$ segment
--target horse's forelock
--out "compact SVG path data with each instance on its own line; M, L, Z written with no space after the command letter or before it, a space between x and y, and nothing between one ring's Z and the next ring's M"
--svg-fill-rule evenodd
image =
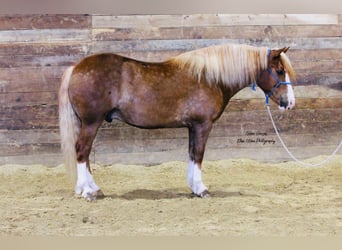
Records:
M282 52L280 55L280 60L289 76L291 81L294 82L296 81L296 75L294 70L289 59L286 55L286 54Z

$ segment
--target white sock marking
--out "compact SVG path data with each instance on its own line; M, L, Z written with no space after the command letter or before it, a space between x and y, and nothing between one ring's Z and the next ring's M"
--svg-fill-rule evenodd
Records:
M194 168L195 164L191 161L189 161L187 173L187 182L188 186L192 191L193 186L193 182Z
M87 167L87 178L89 185L93 190L98 191L100 189L96 184L94 181L93 177L89 171Z
M96 192L100 189L95 183L93 179L93 177L90 173L87 167L85 162L83 163L77 163L77 183L75 189L75 193L81 195L85 198L89 198L92 194Z
M207 187L203 184L201 174L201 170L198 166L198 165L191 161L189 163L187 175L187 182L189 187L196 195L200 195L203 191L207 190Z
M76 186L75 191L77 194L82 194L84 187L85 186L87 182L86 163L78 163L77 166L77 182Z

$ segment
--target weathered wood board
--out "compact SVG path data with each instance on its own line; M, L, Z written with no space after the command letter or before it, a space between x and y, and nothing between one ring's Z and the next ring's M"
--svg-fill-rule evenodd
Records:
M59 143L57 93L62 74L65 69L87 55L102 52L112 52L147 61L161 61L185 51L215 44L232 43L245 43L257 46L278 47L291 46L288 54L297 73L297 81L295 88L297 103L295 110L285 113L281 113L272 107L277 125L290 148L300 158L312 157L318 154L330 154L342 137L342 14L289 15L271 14L259 15L200 14L198 15L143 15L121 16L86 15L0 15L0 164L11 163L31 164L38 163L54 166L62 163ZM281 161L290 160L282 148L273 131L266 112L262 92L255 93L246 88L234 98L214 127L207 146L206 159L218 159L243 157L265 161ZM91 161L108 165L114 162L129 163L141 163L149 165L171 160L180 160L187 161L187 129L143 130L131 127L115 120L112 124L104 123L95 141Z

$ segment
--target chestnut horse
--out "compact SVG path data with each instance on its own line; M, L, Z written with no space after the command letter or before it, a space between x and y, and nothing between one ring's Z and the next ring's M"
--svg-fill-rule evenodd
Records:
M189 187L194 194L200 197L208 197L208 188L203 184L201 174L201 165L207 140L213 124L220 116L229 102L230 98L243 88L251 84L257 84L265 93L266 99L270 98L283 109L290 109L294 107L295 99L291 83L295 78L294 71L288 58L285 54L288 48L270 50L264 47L256 47L244 45L225 44L227 45L212 46L184 53L163 62L157 63L144 62L109 53L96 54L85 58L75 65L67 69L64 73L59 93L59 107L61 142L67 169L77 178L75 192L90 201L104 195L93 179L90 168L89 157L93 141L99 128L104 120L111 122L114 118L136 127L150 129L187 127L189 132L189 162L186 181Z

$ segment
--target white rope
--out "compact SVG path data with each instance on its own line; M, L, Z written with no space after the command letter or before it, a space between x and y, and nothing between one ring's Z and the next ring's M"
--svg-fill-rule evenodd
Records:
M270 108L271 107L267 105L267 110L272 123L274 129L276 134L277 134L279 140L286 151L293 160L298 164L305 167L318 167L323 165L332 160L332 159L341 148L342 146L342 140L340 143L337 147L333 153L324 160L320 162L315 164L307 163L303 162L299 160L290 152L288 148L285 144L280 135L274 121Z

